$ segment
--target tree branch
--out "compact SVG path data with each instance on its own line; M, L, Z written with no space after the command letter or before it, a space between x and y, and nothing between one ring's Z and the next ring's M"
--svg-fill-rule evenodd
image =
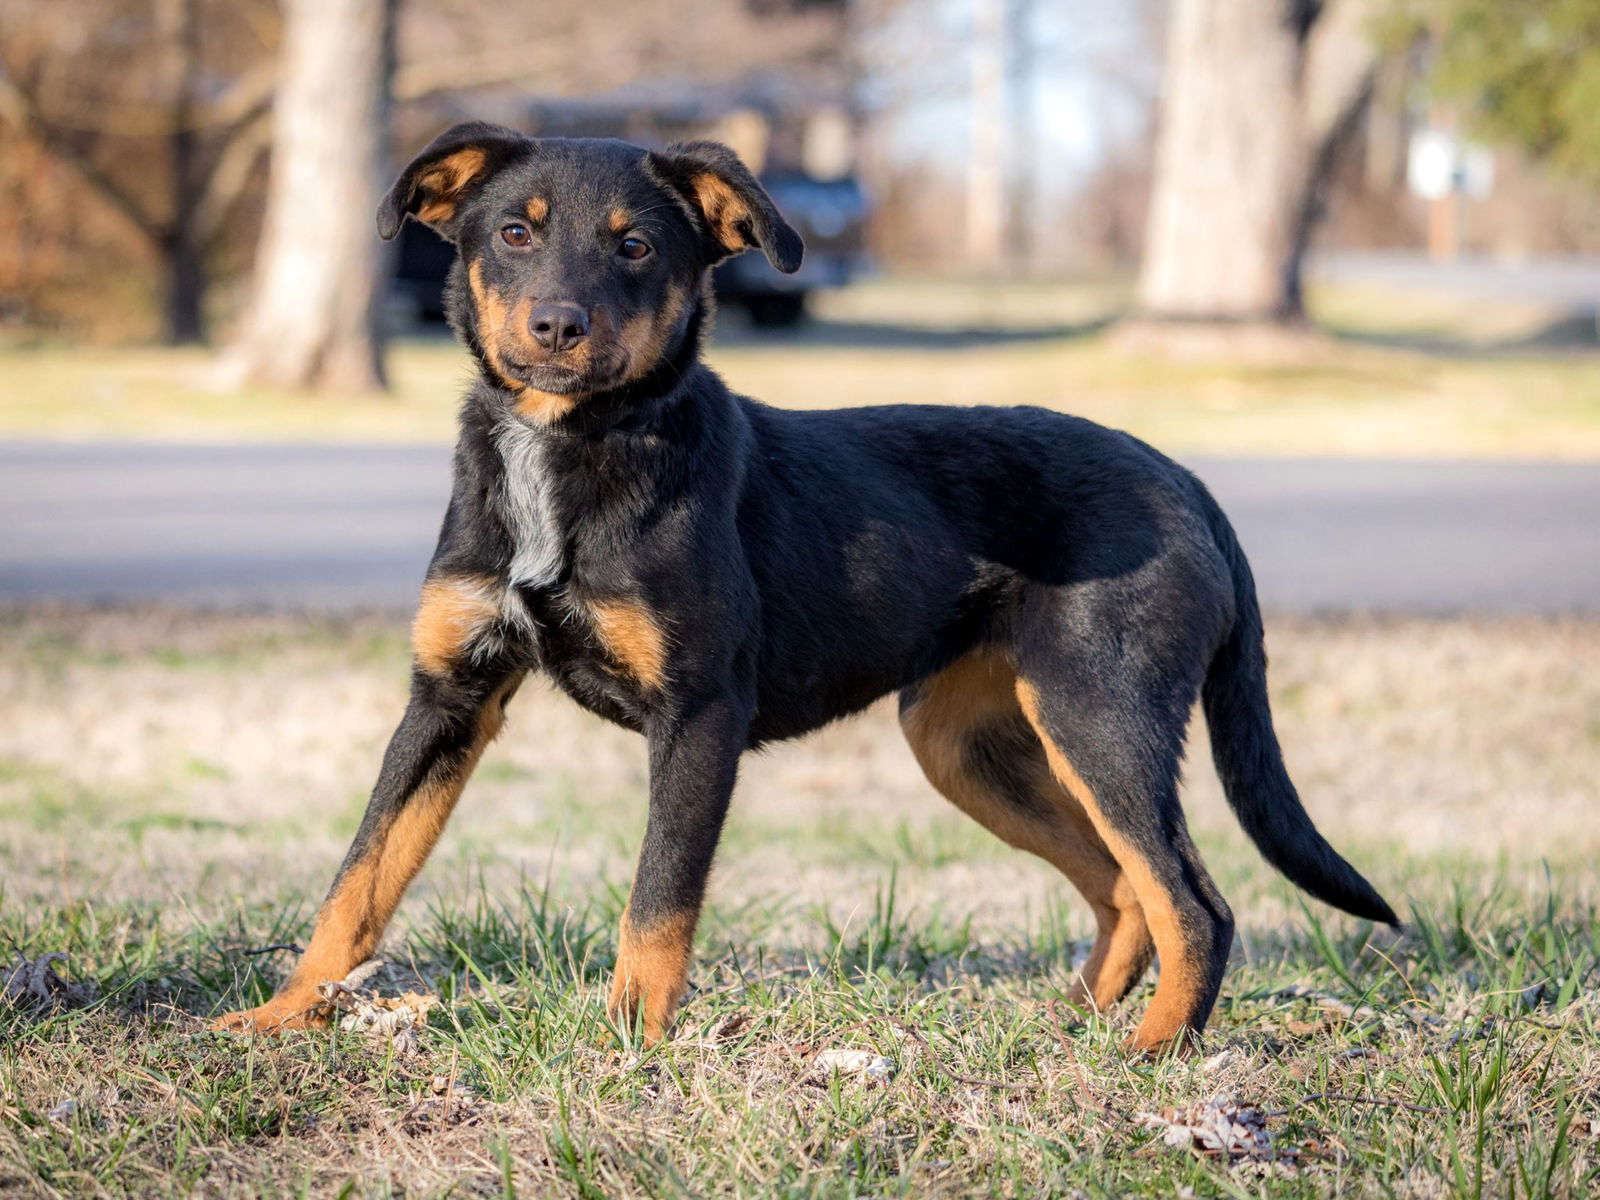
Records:
M201 192L194 211L197 240L205 245L212 241L246 189L257 165L267 155L271 142L271 127L264 111L256 120L237 131L202 173Z
M168 231L87 154L45 119L34 97L19 85L0 66L0 118L10 122L23 133L38 140L55 156L70 167L144 235L153 242L160 242Z
M447 91L462 90L520 81L533 77L560 76L559 67L570 60L567 55L553 53L547 44L492 50L444 58L434 58L398 65L394 73L391 88L392 98L398 102L416 101Z
M270 110L276 85L277 65L275 56L269 56L237 77L216 101L198 105L192 119L182 125L174 123L172 105L138 105L119 102L115 107L96 110L91 116L78 112L53 112L49 120L50 128L58 133L84 133L120 137L166 137L178 132L203 132L219 129L223 138Z

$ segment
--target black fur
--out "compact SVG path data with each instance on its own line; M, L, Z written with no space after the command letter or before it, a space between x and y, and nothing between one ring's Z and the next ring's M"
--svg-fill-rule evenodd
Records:
M1315 831L1286 776L1268 712L1261 624L1250 573L1228 523L1196 478L1133 437L1042 408L901 406L786 412L731 393L697 355L709 312L705 274L737 242L761 249L783 270L799 266L801 244L750 175L726 149L700 143L655 154L614 141L529 140L493 126L469 125L447 132L402 175L380 211L380 231L392 237L407 213L430 213L461 250L449 297L452 321L481 366L463 407L453 489L429 579L484 579L505 590L491 618L443 669L417 666L411 707L390 749L364 830L393 814L421 778L467 746L472 715L506 678L538 668L582 706L647 736L651 774L649 820L630 909L637 926L698 908L743 751L808 732L898 690L913 704L919 683L979 647L1000 655L1037 694L1040 723L1093 793L1111 832L1144 858L1205 965L1196 1020L1203 1025L1228 955L1233 922L1185 834L1175 786L1186 725L1203 691L1220 775L1243 826L1273 864L1314 895L1360 916L1395 923L1393 910ZM960 752L967 769L1024 813L1048 818L1027 766L1042 744L1020 712L975 727ZM595 325L582 363L535 351L494 323L533 299L580 306ZM655 623L665 649L664 678L652 683L602 636L596 606L620 599ZM486 168L440 199L434 165L463 149L480 151ZM546 204L548 218L523 231L530 197ZM704 173L712 172L722 214L705 209ZM622 246L619 210L647 254Z

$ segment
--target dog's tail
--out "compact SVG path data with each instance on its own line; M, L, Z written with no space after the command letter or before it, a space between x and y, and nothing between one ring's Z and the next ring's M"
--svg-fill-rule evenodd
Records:
M1300 888L1328 904L1359 917L1399 927L1399 920L1388 903L1323 837L1304 808L1285 767L1271 717L1266 682L1266 658L1261 617L1251 570L1229 522L1211 497L1201 490L1215 540L1230 568L1237 600L1233 629L1213 656L1201 693L1209 728L1214 761L1230 805L1245 831L1267 860Z

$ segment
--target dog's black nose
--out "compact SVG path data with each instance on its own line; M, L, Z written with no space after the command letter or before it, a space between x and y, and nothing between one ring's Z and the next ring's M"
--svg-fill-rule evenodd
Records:
M576 305L559 303L546 303L535 307L529 317L530 330L536 342L547 351L558 352L570 349L580 343L589 334L589 321L586 313Z

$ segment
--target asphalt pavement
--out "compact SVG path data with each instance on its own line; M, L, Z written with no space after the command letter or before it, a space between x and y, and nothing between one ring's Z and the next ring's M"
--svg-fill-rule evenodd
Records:
M222 608L296 607L310 610L405 609L412 605L448 496L449 448L441 446L72 444L0 442L0 601L168 601ZM1600 613L1600 465L1521 462L1210 458L1188 460L1230 513L1255 569L1264 606L1291 612Z

